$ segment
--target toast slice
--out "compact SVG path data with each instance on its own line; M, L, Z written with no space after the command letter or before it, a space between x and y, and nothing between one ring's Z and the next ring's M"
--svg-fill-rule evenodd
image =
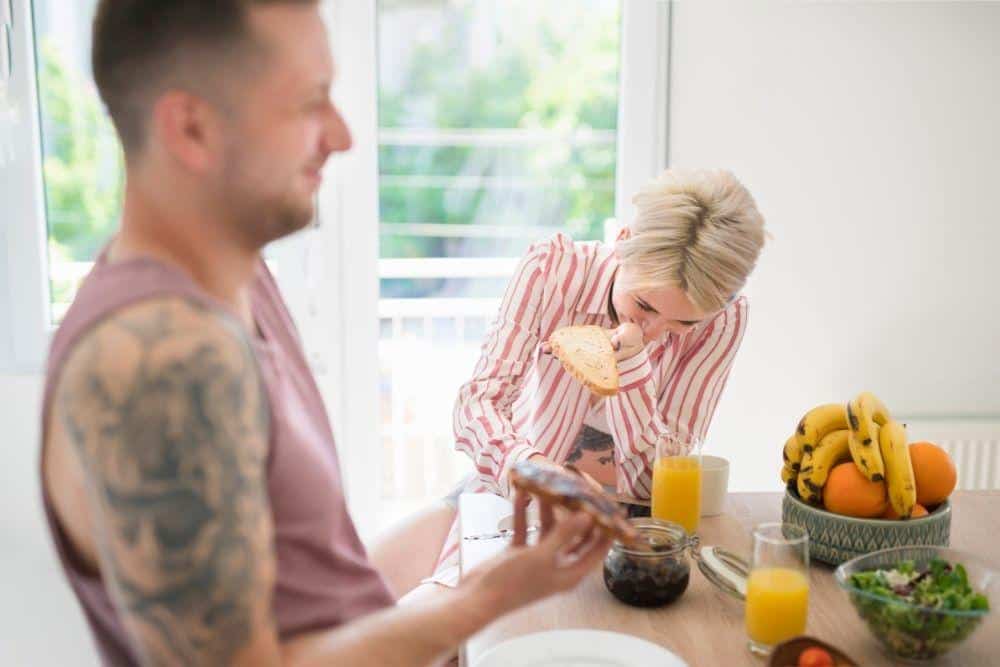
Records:
M599 484L574 469L559 470L542 466L529 461L523 461L516 464L511 472L511 483L515 488L540 497L549 502L563 506L573 511L581 511L592 517L599 528L606 534L617 539L626 546L641 544L639 532L627 519L624 512L615 500L603 491Z
M560 360L566 370L591 391L602 396L613 396L619 392L619 377L616 360L609 333L601 327L589 325L567 327L556 330L549 339L553 354Z

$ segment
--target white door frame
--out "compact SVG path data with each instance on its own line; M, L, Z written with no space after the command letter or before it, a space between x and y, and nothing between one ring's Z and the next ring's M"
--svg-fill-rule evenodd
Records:
M6 148L13 160L5 162L0 158L0 251L6 253L0 273L0 371L20 373L38 372L42 368L48 345L50 326L49 288L46 245L47 236L42 175L42 160L36 79L34 35L30 0L0 0L0 5L7 5L0 13L0 22L9 26L6 31L0 24L0 48L7 49L6 36L10 35L11 78L5 82L7 99L13 104L13 123ZM10 10L9 24L5 20L8 6Z
M374 527L381 496L381 455L378 377L378 258L379 250L377 64L377 16L375 0L328 0L324 8L329 21L337 75L332 94L353 135L353 149L332 159L319 195L318 251L314 258L316 268L322 273L312 281L320 296L316 304L317 330L326 332L331 338L320 342L319 365L324 371L320 378L335 427L349 505L362 533Z
M620 226L629 225L635 215L631 200L642 185L662 171L668 165L671 14L671 2L667 0L624 0L622 4L622 22L619 83L618 154L616 169L616 216Z

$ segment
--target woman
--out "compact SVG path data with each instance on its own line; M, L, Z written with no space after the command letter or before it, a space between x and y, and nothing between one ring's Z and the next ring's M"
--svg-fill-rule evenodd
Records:
M570 461L602 483L629 497L650 498L651 470L658 438L667 433L704 438L747 325L748 299L739 295L765 241L764 222L750 193L728 171L667 171L636 195L637 217L613 245L596 242L575 243L561 234L530 247L508 287L472 378L461 388L453 414L457 448L470 456L476 471L460 492L490 492L510 497L509 472L514 464L527 459L561 465ZM549 352L546 340L559 327L586 324L611 328L620 374L620 393L610 398L597 397L575 381ZM458 530L453 503L429 514L426 526L450 527L429 582L454 586L458 580Z

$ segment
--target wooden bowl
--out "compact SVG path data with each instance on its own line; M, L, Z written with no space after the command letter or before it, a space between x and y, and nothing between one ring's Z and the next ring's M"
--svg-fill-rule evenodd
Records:
M807 504L790 491L786 491L782 508L782 521L800 526L809 533L809 559L836 565L869 553L899 546L948 546L950 537L951 507L949 502L945 501L927 516L906 520L865 519L839 515Z
M791 639L776 646L772 652L768 663L770 667L797 667L799 655L807 648L818 647L828 652L833 659L835 667L859 667L856 663L840 650L821 640L808 636L799 636Z

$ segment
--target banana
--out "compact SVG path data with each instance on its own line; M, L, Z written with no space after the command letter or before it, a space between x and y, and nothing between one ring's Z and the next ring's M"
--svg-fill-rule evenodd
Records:
M848 443L849 429L839 429L829 433L823 437L812 451L804 455L798 477L797 486L800 497L806 502L816 505L822 504L822 493L831 469L837 464L852 459Z
M851 431L849 445L853 460L865 477L870 481L882 481L886 476L876 428L891 420L887 408L879 399L869 392L862 392L858 397L848 403L846 407L848 426Z
M802 455L802 450L794 433L786 442L783 449L783 458L785 466L797 473L800 467Z
M798 473L787 464L782 467L781 476L782 482L789 491L796 489Z
M916 503L915 479L908 447L905 426L890 419L881 429L879 435L880 451L884 461L889 500L896 513L902 518L909 518Z
M833 431L847 428L847 420L843 406L839 404L825 404L816 407L806 413L798 424L796 438L803 456L813 450L823 437Z
M848 439L849 447L853 461L861 472L869 481L876 482L885 480L885 467L879 446L864 446L853 432L849 432ZM880 427L875 423L871 432L876 443L878 441L878 434Z

